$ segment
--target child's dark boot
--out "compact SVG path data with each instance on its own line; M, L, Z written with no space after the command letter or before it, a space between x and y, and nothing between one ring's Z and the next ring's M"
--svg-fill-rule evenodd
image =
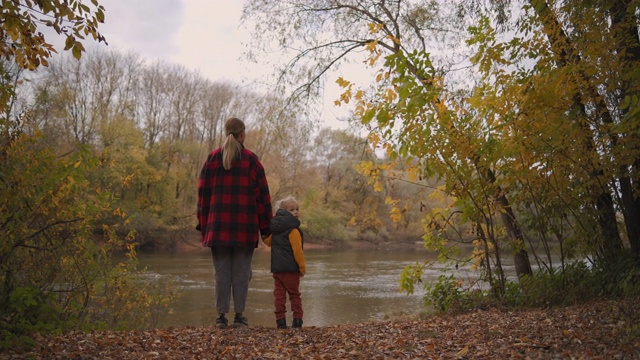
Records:
M292 327L295 328L301 328L303 323L303 320L300 318L294 318L293 320Z
M277 319L276 321L278 330L279 329L286 329L288 328L286 323L286 319L284 318L282 319Z

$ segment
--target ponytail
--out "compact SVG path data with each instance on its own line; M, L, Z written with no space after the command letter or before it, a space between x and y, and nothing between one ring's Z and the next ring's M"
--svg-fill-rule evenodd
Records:
M242 144L238 141L237 137L239 133L245 130L245 126L243 122L239 119L235 118L229 118L225 123L225 131L226 137L224 143L222 147L223 163L223 167L227 170L231 169L231 164L234 158L240 154L242 150Z

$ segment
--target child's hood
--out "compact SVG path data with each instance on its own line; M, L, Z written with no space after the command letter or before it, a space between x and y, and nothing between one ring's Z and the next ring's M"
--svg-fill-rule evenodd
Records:
M278 209L275 215L271 220L270 225L272 233L277 234L284 232L292 228L300 226L300 221L291 214L290 212L283 209Z

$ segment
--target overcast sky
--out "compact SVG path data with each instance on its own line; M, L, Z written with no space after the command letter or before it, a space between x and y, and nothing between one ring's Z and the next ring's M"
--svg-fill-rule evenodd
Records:
M244 47L251 43L250 30L245 26L239 26L244 0L98 0L105 8L105 23L101 24L98 30L106 39L108 46L88 39L82 42L87 48L94 47L110 50L135 53L151 62L160 61L170 64L184 65L187 69L199 72L204 77L212 81L224 81L255 88L250 90L263 91L268 77L274 71L270 67L243 60ZM329 127L345 129L349 126L343 119L349 115L349 106L336 107L334 103L343 91L335 82L343 70L351 81L361 69L357 67L333 71L327 76L320 122ZM57 49L64 48L64 37L55 34L49 28L44 28L47 39ZM288 58L281 61L292 60ZM261 85L256 84L256 79Z
M239 25L244 0L103 0L99 2L105 7L105 23L100 26L99 31L107 38L108 46L99 45L103 48L134 52L151 61L161 60L170 63L180 64L191 70L198 71L205 77L213 81L228 81L249 86L253 81L271 72L270 68L260 66L242 59L245 44L250 43L249 30ZM347 124L336 119L345 116L345 109L333 106L333 101L338 98L338 87L333 83L335 79L330 79L324 103L323 122L328 126L336 128L346 128ZM86 46L91 42L85 41Z
M239 82L258 75L254 65L238 62L243 52L242 43L248 41L248 34L238 26L242 9L242 0L105 0L100 2L105 8L105 23L100 26L101 33L107 38L108 48L135 52L150 60L160 60L183 65L190 69L200 71L202 75L214 81L226 79Z

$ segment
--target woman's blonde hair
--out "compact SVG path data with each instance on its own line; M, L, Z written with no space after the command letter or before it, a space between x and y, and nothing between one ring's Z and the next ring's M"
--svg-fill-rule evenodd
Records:
M237 139L240 133L245 130L245 125L243 121L237 118L229 118L225 123L225 134L226 138L222 147L223 159L223 167L227 170L231 169L231 164L234 158L241 152L242 148L242 144Z

